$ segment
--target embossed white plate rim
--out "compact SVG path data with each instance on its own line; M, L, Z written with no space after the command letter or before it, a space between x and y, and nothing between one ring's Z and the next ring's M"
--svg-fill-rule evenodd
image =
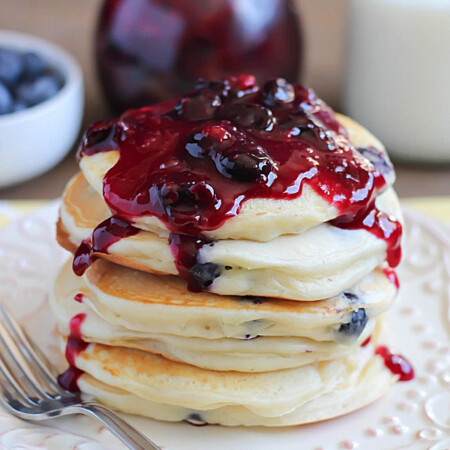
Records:
M414 362L417 374L413 382L399 383L382 399L366 408L341 418L306 426L281 429L259 428L231 428L212 426L198 428L185 424L161 423L137 417L125 416L135 425L166 449L205 449L214 446L215 450L226 449L353 449L426 449L441 450L450 448L450 418L446 409L450 402L450 230L447 225L406 207L407 233L404 263L400 271L402 290L400 298L389 314L393 323L392 344ZM39 344L45 346L50 353L58 351L52 341L52 327L46 304L46 296L57 268L66 255L54 242L54 227L58 205L56 200L32 214L18 219L0 231L0 301L6 301L20 318ZM124 448L108 432L87 418L79 417L66 418L40 424L23 422L0 410L0 448L10 449L17 448L37 449L48 448L89 450ZM49 324L42 328L42 321Z

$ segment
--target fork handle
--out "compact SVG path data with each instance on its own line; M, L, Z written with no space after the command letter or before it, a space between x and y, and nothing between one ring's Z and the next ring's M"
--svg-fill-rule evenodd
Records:
M86 402L75 406L77 412L97 419L129 448L133 450L160 450L162 449L110 410L97 403L90 402Z

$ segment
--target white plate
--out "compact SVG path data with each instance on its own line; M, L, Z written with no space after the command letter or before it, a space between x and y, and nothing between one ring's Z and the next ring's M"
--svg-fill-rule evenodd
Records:
M389 314L392 329L391 346L405 355L414 365L416 376L413 381L396 384L384 398L361 410L343 417L312 425L277 429L263 428L229 428L217 426L194 427L184 423L163 423L130 416L125 417L165 449L247 449L373 449L450 449L450 233L446 226L412 211L405 211L407 224L404 262L400 271L401 295ZM54 326L47 305L47 295L58 267L67 255L58 247L53 237L58 204L54 203L0 231L0 300L8 304L36 341L56 360L58 353L53 332ZM0 448L11 449L109 449L124 448L103 428L86 417L62 418L39 425L18 420L0 410Z

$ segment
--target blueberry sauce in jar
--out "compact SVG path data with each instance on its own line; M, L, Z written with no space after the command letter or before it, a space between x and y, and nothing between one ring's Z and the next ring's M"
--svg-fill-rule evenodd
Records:
M386 242L388 264L394 268L400 260L401 224L375 207L375 197L386 185L383 174L351 145L346 131L338 122L332 110L309 89L297 84L291 84L282 79L274 79L259 87L252 75L239 75L220 82L200 81L196 90L181 98L152 106L126 112L119 118L95 123L87 130L78 153L79 158L113 150L119 153L119 160L106 174L103 180L103 196L115 219L122 221L123 235L114 235L114 241L137 231L131 225L136 217L153 216L162 221L171 233L170 244L180 275L187 279L191 290L206 289L193 275L198 250L205 242L204 233L219 228L228 220L238 214L245 201L255 198L280 199L293 199L300 196L305 183L340 212L331 224L346 229L365 229ZM84 242L77 251L73 269L81 275L89 265L93 252L107 251L108 245L96 246L95 242L103 231L96 230L90 242Z
M96 59L102 87L106 98L115 112L122 112L127 108L143 106L180 95L192 89L199 77L217 79L243 71L252 72L261 80L280 75L292 81L298 77L303 55L302 23L294 1L286 0L104 0L99 16L96 40Z
M66 346L65 355L66 359L69 364L69 368L64 372L58 376L57 380L60 386L64 389L73 392L78 392L79 390L77 382L80 377L83 373L83 371L77 368L75 364L76 357L82 352L85 351L89 344L82 340L81 327L86 317L86 314L82 313L75 316L70 320L69 327L70 331Z

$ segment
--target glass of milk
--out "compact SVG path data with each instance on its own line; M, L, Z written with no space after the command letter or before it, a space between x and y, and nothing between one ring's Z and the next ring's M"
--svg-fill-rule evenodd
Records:
M349 0L348 41L348 50L343 103L346 113L366 126L383 141L392 156L398 159L428 162L450 162L450 0Z

